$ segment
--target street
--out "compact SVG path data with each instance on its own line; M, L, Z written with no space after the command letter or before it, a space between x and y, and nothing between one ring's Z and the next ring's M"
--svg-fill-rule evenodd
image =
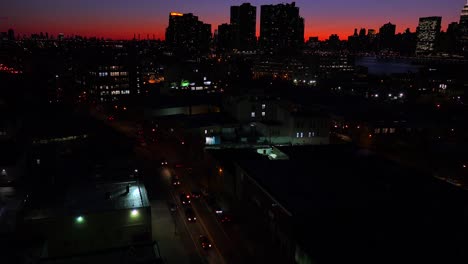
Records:
M137 140L134 149L137 156L142 162L143 180L147 188L152 210L152 224L153 240L157 241L164 260L168 263L245 263L246 258L244 253L240 252L239 247L233 242L225 231L223 225L217 220L216 215L203 198L191 200L191 206L197 218L197 222L188 222L185 216L184 207L181 203L179 197L180 193L190 194L192 190L198 188L197 184L184 166L176 168L175 164L189 164L182 152L180 143L162 140L155 142L146 142L142 144ZM130 122L108 121L102 113L93 112L94 116L103 121L119 132L131 138L135 139L138 133L137 125ZM209 249L203 249L199 240L200 235L206 236L211 242L213 247ZM181 180L182 184L175 189L172 185L170 180L171 175L177 175ZM177 204L177 211L171 212L168 204ZM168 165L162 168L159 162L163 158L168 161Z

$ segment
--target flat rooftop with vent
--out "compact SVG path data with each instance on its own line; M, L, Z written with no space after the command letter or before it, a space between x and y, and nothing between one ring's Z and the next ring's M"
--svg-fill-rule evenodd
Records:
M25 213L24 223L38 243L43 245L40 258L75 256L115 248L150 242L151 238L151 210L145 186L135 181L126 181L124 182L100 183L81 185L76 185L66 190L59 190L55 193L51 193L46 197L36 198L34 203L29 205Z

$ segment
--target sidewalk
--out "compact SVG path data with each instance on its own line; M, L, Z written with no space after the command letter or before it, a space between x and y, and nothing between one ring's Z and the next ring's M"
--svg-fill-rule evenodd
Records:
M183 230L179 230L184 227L177 225L177 234L175 234L175 226L174 219L169 210L165 201L159 200L151 200L152 224L152 239L158 242L161 254L166 264L175 263L185 264L194 263L191 259L191 257L188 253L182 242L181 236L181 232L186 232Z

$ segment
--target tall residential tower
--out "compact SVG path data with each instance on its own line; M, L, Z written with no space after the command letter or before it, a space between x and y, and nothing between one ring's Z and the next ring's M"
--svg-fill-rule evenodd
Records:
M253 50L256 45L256 7L248 3L245 3L239 6L231 6L230 22L232 31L233 42L232 45L234 49L241 50Z
M442 18L435 16L433 17L424 17L419 19L419 24L417 30L417 38L416 55L428 55L436 51L436 42L441 30L441 22Z
M176 51L181 53L192 54L208 52L211 39L211 25L204 23L191 13L185 14L175 12L171 12L169 18L169 25L166 31L166 41L169 46Z
M304 42L304 19L299 14L299 7L296 7L294 2L290 4L266 5L261 6L260 37L260 44L262 49L272 51L289 51L294 50L302 46Z
M462 48L465 48L463 49L468 50L468 0L467 1L467 2L462 10L460 18L459 29L460 27L461 40Z

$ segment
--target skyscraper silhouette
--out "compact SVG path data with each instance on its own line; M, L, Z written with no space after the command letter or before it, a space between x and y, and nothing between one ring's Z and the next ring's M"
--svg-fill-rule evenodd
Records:
M189 54L195 54L208 52L211 38L211 25L204 23L191 13L186 14L171 12L169 16L169 24L166 33L166 42L172 49L180 53Z
M304 43L304 19L299 14L299 7L296 7L294 2L290 4L266 5L261 6L260 37L260 42L262 49L276 52L277 51L290 51L298 48Z
M254 50L256 43L256 7L248 3L245 3L239 6L231 6L230 23L231 23L233 42L233 48L240 50Z

